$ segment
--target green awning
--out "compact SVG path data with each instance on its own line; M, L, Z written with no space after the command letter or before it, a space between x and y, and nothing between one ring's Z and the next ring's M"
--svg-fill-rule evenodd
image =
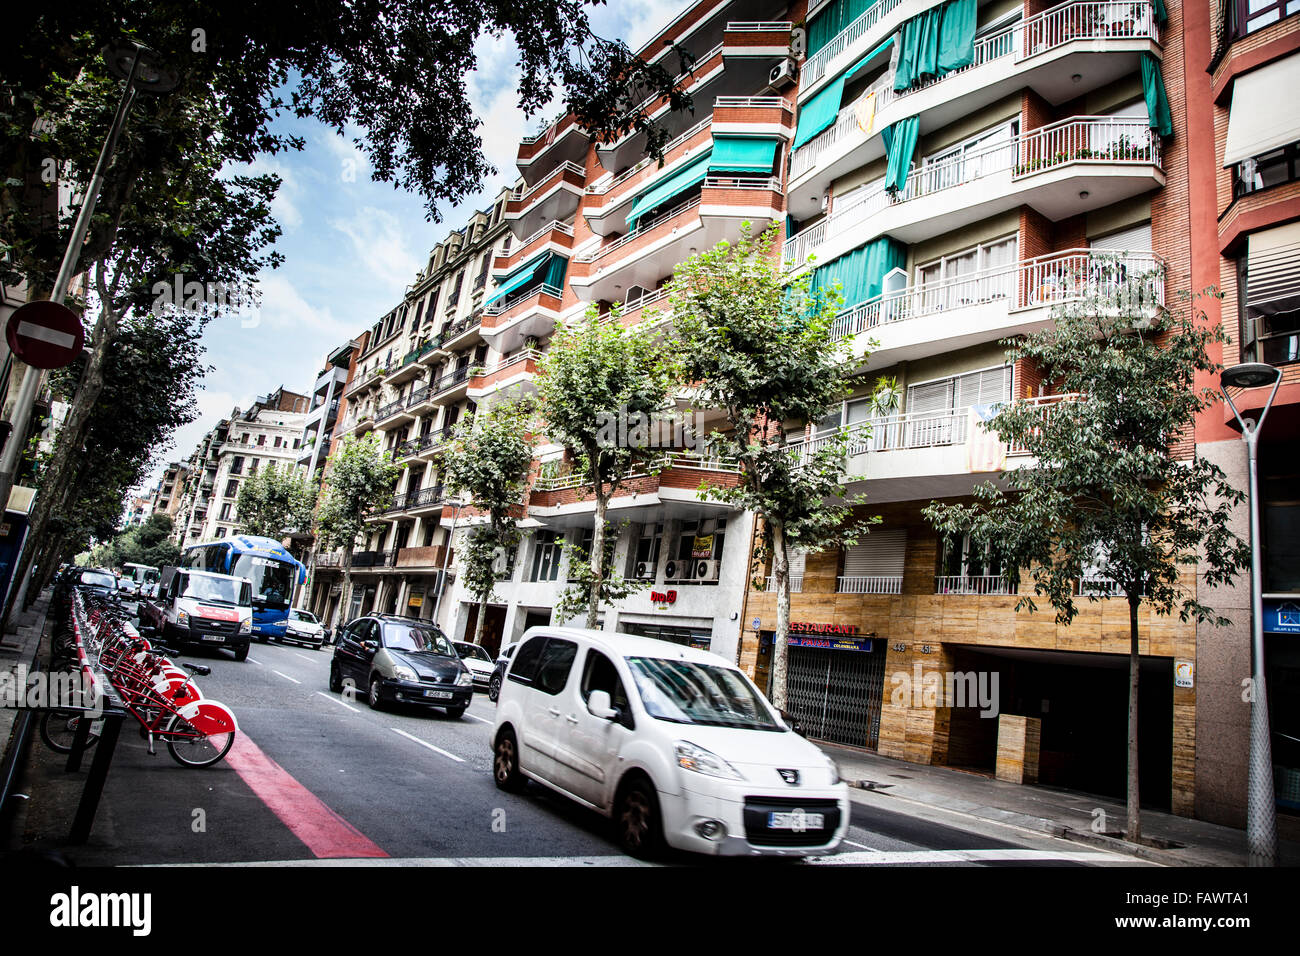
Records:
M800 108L797 128L792 150L796 150L835 122L841 107L845 84L883 52L889 49L894 39L892 35L874 49L855 62L852 67L836 77L824 88L803 104Z
M940 75L971 65L974 61L974 41L977 17L977 0L952 0L945 5L940 29L938 66Z
M1157 131L1160 136L1167 137L1173 134L1172 119L1159 61L1149 52L1144 52L1140 60L1144 94L1151 128Z
M864 13L882 0L833 0L812 16L807 25L807 46L806 55L810 57L819 51Z
M974 57L974 39L977 15L977 0L952 0L945 4L931 8L906 21L900 29L900 51L894 79L894 90L899 91L909 89L929 77L937 77L972 64Z
M1168 18L1166 6L1163 0L1153 0L1153 6L1154 16L1156 23L1162 25L1166 23Z
M531 258L503 278L492 296L486 300L485 305L489 305L498 300L521 288L545 271L549 274L549 270L554 268L553 260L560 260L561 280L564 266L568 261L551 251L547 251Z
M841 284L842 309L848 309L877 298L882 294L884 276L897 268L906 268L908 249L906 245L886 235L816 268L808 290L812 296L827 296L837 281Z
M777 145L776 138L747 138L732 136L718 135L713 138L713 151L708 170L723 173L753 173L770 174L774 167Z
M887 167L884 187L891 192L902 190L905 186L915 150L919 132L919 117L914 116L898 121L881 131L887 158Z
M637 196L627 217L627 223L630 229L635 230L639 219L647 212L654 210L670 199L704 180L708 172L712 151L710 150L670 176L660 181L644 192Z

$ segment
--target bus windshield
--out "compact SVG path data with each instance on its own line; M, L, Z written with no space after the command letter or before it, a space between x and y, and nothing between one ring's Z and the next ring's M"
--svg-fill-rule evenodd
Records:
M260 557L249 554L236 555L231 571L233 575L249 578L253 583L253 599L256 606L279 609L287 608L292 597L296 566L279 560Z

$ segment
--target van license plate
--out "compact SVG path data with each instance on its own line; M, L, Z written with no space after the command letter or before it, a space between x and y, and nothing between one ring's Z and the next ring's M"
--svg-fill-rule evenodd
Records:
M820 813L805 813L801 811L791 812L769 812L768 828L773 829L798 831L823 829L824 825L824 815Z
M207 642L222 643L224 642L224 636L220 635L203 635L202 640Z
M454 696L452 692L435 690L425 690L424 693L426 697L438 699L449 699Z

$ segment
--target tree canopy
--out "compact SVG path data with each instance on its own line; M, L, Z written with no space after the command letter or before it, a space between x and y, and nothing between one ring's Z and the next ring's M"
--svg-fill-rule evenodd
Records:
M291 531L306 531L311 528L316 498L314 490L292 464L278 468L271 463L240 483L236 503L237 527L241 533L278 539Z

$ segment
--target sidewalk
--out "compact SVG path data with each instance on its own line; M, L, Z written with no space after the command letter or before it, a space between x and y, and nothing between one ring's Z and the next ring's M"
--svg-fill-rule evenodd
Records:
M3 695L5 703L16 693L11 683L20 667L29 675L35 668L35 659L42 639L51 593L47 590L39 596L30 609L18 615L16 628L5 634L0 649L0 685L5 688ZM21 711L13 706L0 706L0 777L3 770L10 767L10 750L15 745L14 734L15 725ZM5 781L0 778L1 791Z
M1148 809L1142 812L1142 835L1170 845L1167 849L1136 845L1092 830L1096 810L1104 811L1106 832L1123 831L1125 816L1124 803L1104 797L1047 786L1010 784L977 773L905 762L865 751L818 742L818 746L836 762L844 779L853 786L904 801L940 808L984 821L1006 824L1134 856L1144 860L1171 866L1246 866L1247 858L1245 831ZM1300 844L1280 840L1279 851L1282 865L1300 866Z

